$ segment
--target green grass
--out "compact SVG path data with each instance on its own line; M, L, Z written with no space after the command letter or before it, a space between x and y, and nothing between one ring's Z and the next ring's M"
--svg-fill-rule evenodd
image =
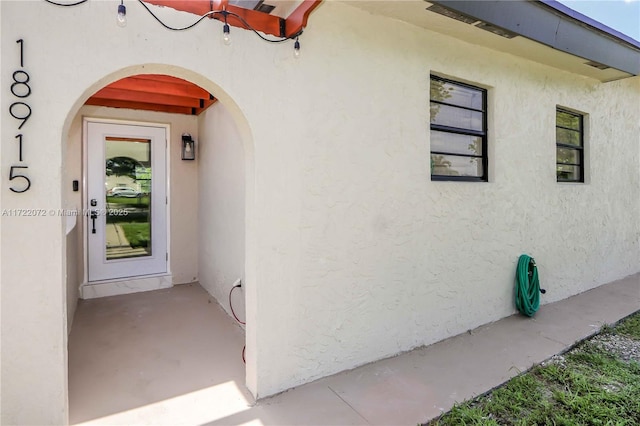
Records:
M617 334L623 335L636 340L640 340L640 314L636 314L631 316L620 323L613 331Z
M116 223L121 224L134 222L143 223L149 221L149 208L150 196L146 195L138 198L116 197L107 197L108 209L111 213L108 214L106 219L108 223ZM118 214L118 212L122 212L123 210L126 214Z
M149 206L150 196L146 195L147 196L137 197L136 198L130 197L106 197L106 202L111 205L116 204L125 205L129 205L133 207L139 207L141 208Z
M147 221L147 223L121 223L119 224L122 228L129 243L132 248L142 247L147 248L150 242L150 225Z
M567 425L640 425L640 364L636 362L626 362L586 340L564 355L562 360L538 366L527 372L512 379L504 385L479 398L456 405L452 410L432 421L429 425ZM615 327L606 331L640 340L640 313L636 313Z

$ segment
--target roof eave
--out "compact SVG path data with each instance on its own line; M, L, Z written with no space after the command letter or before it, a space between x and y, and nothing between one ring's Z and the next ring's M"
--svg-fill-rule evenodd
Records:
M489 23L553 48L633 75L640 75L640 42L628 37L557 2L552 0L512 1L491 0L487 1L461 0L441 0L432 2Z

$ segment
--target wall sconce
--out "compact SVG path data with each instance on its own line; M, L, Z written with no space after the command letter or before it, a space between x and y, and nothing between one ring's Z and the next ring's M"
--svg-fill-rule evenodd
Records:
M186 133L182 135L182 160L195 160L195 142L192 138L190 134Z

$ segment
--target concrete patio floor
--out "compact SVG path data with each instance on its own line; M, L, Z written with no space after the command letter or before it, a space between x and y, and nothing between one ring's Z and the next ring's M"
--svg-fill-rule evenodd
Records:
M640 273L558 302L542 306L533 319L515 315L438 343L313 382L255 404L244 385L244 367L241 357L244 332L199 285L184 285L158 291L82 301L78 307L69 342L69 382L70 420L72 424L261 425L414 425L428 420L451 408L454 403L482 393L598 331L602 325L613 323L640 309Z

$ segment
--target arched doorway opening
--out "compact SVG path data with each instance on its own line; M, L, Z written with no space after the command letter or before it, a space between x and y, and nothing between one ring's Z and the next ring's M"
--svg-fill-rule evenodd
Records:
M86 90L66 120L63 135L63 201L66 208L83 213L68 217L66 231L67 303L70 335L69 354L69 393L71 422L133 411L173 397L186 403L223 392L232 382L237 401L245 405L250 396L243 386L251 381L254 363L248 358L246 371L243 362L245 340L251 353L251 341L230 317L227 297L232 287L241 282L242 290L233 292L232 304L240 319L252 317L251 297L245 292L252 287L251 254L252 187L253 151L250 128L239 106L218 86L201 75L180 68L149 64L125 69L107 76ZM165 237L165 270L126 269L149 257L164 258L154 243L159 237ZM195 141L196 160L182 160L183 134ZM104 248L98 261L113 267L107 275L94 275L96 248ZM191 92L208 93L194 106L184 106ZM185 92L171 98L160 83ZM75 411L74 400L82 398L82 409ZM148 129L163 131L152 138ZM193 421L215 419L204 416ZM154 157L162 149L165 156Z

